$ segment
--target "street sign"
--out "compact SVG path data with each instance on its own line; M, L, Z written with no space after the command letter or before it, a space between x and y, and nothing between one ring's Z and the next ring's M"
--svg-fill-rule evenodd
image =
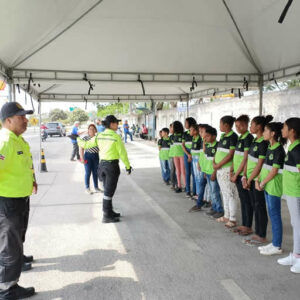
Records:
M32 126L36 126L39 122L37 118L33 117L29 119L29 121Z

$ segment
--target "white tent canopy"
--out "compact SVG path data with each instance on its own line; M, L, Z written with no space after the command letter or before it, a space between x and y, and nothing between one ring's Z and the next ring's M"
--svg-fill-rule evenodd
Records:
M89 101L154 99L161 100L176 100L193 96L190 89L195 80L193 93L213 88L243 88L245 81L250 88L255 88L264 81L294 77L300 72L300 1L293 1L282 24L277 22L288 0L126 0L26 0L0 0L1 12L0 25L1 31L0 56L1 64L0 73L12 83L17 84L26 89L31 77L36 85L31 80L31 89L41 101ZM95 85L88 96L89 84L85 78Z

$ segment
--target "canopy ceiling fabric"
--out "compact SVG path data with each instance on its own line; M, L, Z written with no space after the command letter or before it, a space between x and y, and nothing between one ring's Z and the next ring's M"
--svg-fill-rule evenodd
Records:
M295 65L295 74L300 71L300 1L293 2L283 23L279 24L278 19L288 0L191 0L75 0L18 0L12 1L0 0L1 13L0 22L1 34L0 59L7 68L15 70L54 70L75 71L86 72L90 72L194 74L241 74L241 78L248 74L262 74ZM87 94L88 88L87 82L57 82L53 80L43 80L37 92L44 94ZM112 82L99 80L91 94L142 94L140 82ZM145 82L145 90L147 94L189 94L191 83L180 82ZM195 91L211 87L212 82L201 82L200 78ZM227 9L226 4L231 13L245 42L245 45ZM218 86L230 86L225 82L213 83ZM242 87L242 83L232 83L232 86ZM19 77L12 72L15 84Z

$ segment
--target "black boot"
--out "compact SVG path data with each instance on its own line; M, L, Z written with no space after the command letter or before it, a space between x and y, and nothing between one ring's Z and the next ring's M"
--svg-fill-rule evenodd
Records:
M121 221L119 220L120 214L114 212L112 206L112 200L104 200L103 198L103 218L102 222L105 223L113 223Z
M32 269L32 267L31 263L28 263L24 262L22 266L22 272L24 272L28 271Z
M25 263L29 263L33 262L34 259L33 256L27 256L23 255L23 262Z
M0 299L3 300L13 300L29 298L35 294L35 290L33 287L25 288L22 287L17 284L7 290L3 291L4 290L0 290Z
M104 213L103 216L102 223L116 223L120 221L119 217L115 217L114 215L110 214L108 214Z

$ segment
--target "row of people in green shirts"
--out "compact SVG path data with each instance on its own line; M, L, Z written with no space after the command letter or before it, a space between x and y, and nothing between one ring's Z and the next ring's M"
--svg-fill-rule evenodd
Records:
M262 255L269 255L282 254L282 241L281 196L286 199L290 213L293 230L294 250L290 255L278 260L279 264L291 266L291 272L300 273L300 118L290 118L283 123L277 122L272 122L273 116L258 116L252 119L249 133L248 127L251 119L246 115L241 115L237 119L231 116L223 116L220 121L220 130L222 134L219 141L217 141L217 130L207 124L197 124L193 118L186 119L185 126L188 130L183 133L183 125L178 120L172 123L169 128L163 128L160 132L161 137L158 142L162 176L166 184L171 183L177 193L181 192L184 185L188 197L191 193L188 177L193 177L193 192L197 204L191 208L190 212L200 211L204 205L205 193L210 194L211 200L211 209L206 213L241 236L247 236L244 240L245 245L256 246ZM272 225L272 242L268 244L266 239L268 218L268 212ZM238 198L240 199L241 209L241 226L237 226L236 216ZM284 147L288 139L290 144L286 153ZM234 123L239 136L232 130ZM255 218L255 227L253 232L252 226L253 220Z

